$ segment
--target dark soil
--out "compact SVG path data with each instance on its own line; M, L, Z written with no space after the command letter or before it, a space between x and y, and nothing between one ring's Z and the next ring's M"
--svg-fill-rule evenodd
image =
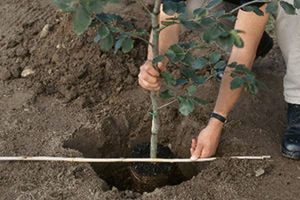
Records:
M137 78L139 67L145 60L147 49L144 43L135 41L136 49L128 54L101 53L99 46L92 41L97 32L91 29L81 36L75 35L70 25L70 16L60 12L51 4L51 0L0 0L0 156L38 156L99 157L108 158L128 157L132 148L137 144L149 141L151 121L149 116L150 106L148 93L138 86ZM277 44L265 58L257 60L254 71L257 75L271 90L260 92L255 98L244 93L229 117L229 121L225 126L216 156L222 158L212 162L185 164L178 165L184 175L192 179L175 186L167 186L148 193L139 194L125 189L119 190L109 180L117 181L108 173L113 170L119 179L125 181L127 176L122 165L102 165L83 163L41 162L0 162L0 199L10 200L15 199L102 199L208 199L216 200L231 199L299 199L300 193L299 187L300 175L299 162L281 157L280 151L281 136L286 122L285 115L286 107L282 93L282 80L285 73L285 66ZM195 112L187 118L180 115L175 104L161 112L162 126L159 142L170 149L179 158L188 158L191 139L197 136L200 130L206 125L217 95L219 84L212 79L198 89L197 95L209 103L205 106L197 106ZM125 0L119 5L111 5L107 10L117 12L140 28L146 28L150 26L149 20L142 8L136 5L134 0ZM271 155L273 159L263 161L229 160L225 158L235 155ZM191 41L200 37L198 32L183 30L181 36L182 41ZM50 27L48 35L44 38L40 38L40 32L47 23ZM26 69L35 72L25 78L21 78L21 72ZM198 50L197 55L207 55L216 49ZM256 177L256 171L264 171L263 175ZM179 73L177 68L173 74ZM146 0L149 5L153 2Z
M173 163L159 163L155 164L149 163L140 163L136 162L138 163L132 163L131 166L138 174L145 176L156 176L160 174L165 174L171 171L175 164ZM150 156L150 143L144 143L136 145L133 149L133 150L130 155L131 158L149 158ZM175 155L171 152L169 148L161 145L158 145L157 150L157 158L175 158Z

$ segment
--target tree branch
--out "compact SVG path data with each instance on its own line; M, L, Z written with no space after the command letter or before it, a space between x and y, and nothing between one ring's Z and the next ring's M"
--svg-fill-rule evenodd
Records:
M148 13L149 14L151 15L152 14L148 7L146 5L143 1L144 0L136 0L136 2L143 6Z
M224 15L228 15L226 14L231 15L238 10L252 4L257 3L268 3L273 1L269 0L253 0L255 1L251 1L246 3L242 5L237 7Z

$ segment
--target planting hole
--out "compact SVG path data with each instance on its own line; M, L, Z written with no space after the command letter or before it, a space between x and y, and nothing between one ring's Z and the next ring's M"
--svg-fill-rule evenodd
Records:
M93 130L83 128L79 130L74 134L73 138L71 138L64 143L64 148L69 148L77 150L81 152L85 158L124 158L129 157L132 150L131 145L128 144L129 142L128 134L122 134L119 129L118 132L120 134L107 134L96 132ZM139 190L134 182L132 174L130 170L131 163L91 163L91 165L94 170L101 179L105 180L111 189L115 187L122 191L129 190L141 192L152 192L148 190L143 191ZM184 181L191 179L193 176L197 175L198 171L190 162L185 164L176 164L176 171L167 185L174 185L179 184Z

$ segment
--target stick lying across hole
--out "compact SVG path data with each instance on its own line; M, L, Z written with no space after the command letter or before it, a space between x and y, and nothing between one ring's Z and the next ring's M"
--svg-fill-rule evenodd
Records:
M201 158L196 160L186 159L164 159L156 158L158 159L142 158L85 158L73 157L75 158L69 157L50 157L44 156L32 157L20 156L18 157L0 157L0 161L50 161L71 162L82 162L99 163L120 162L157 162L178 163L200 162L202 162L213 161L220 158L215 157L209 158ZM233 159L254 160L260 160L269 159L272 157L268 155L265 156L233 156L228 158Z

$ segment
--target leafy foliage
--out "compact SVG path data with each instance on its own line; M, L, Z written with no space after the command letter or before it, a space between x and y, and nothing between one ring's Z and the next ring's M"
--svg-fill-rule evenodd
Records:
M193 111L195 107L194 103L205 105L205 101L195 96L197 93L197 86L202 84L212 77L218 74L217 70L222 69L227 66L231 69L230 75L233 79L229 85L232 90L243 87L248 92L253 95L257 94L259 88L267 89L266 85L256 79L254 73L244 66L235 62L228 64L222 58L221 53L214 52L207 56L196 58L192 52L195 49L206 48L202 46L197 46L197 42L192 42L185 44L174 44L170 46L165 54L157 56L153 59L152 64L156 65L161 62L166 58L172 63L180 67L181 77L176 80L170 72L162 72L161 76L168 88L160 93L159 96L164 99L175 98L179 101L179 111L186 116ZM73 18L72 22L74 31L79 35L90 27L97 27L97 34L94 39L94 43L99 43L102 50L107 52L113 48L115 54L120 50L126 54L135 47L133 38L142 38L150 34L145 30L138 30L131 24L125 22L121 16L114 14L102 13L107 3L119 3L121 0L54 0L54 4L64 11L73 13ZM159 31L169 26L176 24L181 24L187 28L192 29L203 29L202 38L207 44L217 44L224 49L230 49L233 45L239 48L244 48L244 43L240 36L244 32L239 30L229 30L223 23L224 20L235 21L236 17L224 10L220 10L214 13L210 13L207 11L222 1L220 0L212 0L203 7L194 10L192 18L188 18L186 11L186 4L182 2L165 1L163 7L163 11L170 16L167 21L163 21ZM296 15L296 9L300 9L300 0L294 0L293 4L283 1L267 2L266 13L276 14L279 4L287 14ZM265 14L257 7L252 5L244 6L245 11L253 12L261 17ZM186 94L175 94L170 88L186 84ZM205 71L210 71L209 78L203 75Z

